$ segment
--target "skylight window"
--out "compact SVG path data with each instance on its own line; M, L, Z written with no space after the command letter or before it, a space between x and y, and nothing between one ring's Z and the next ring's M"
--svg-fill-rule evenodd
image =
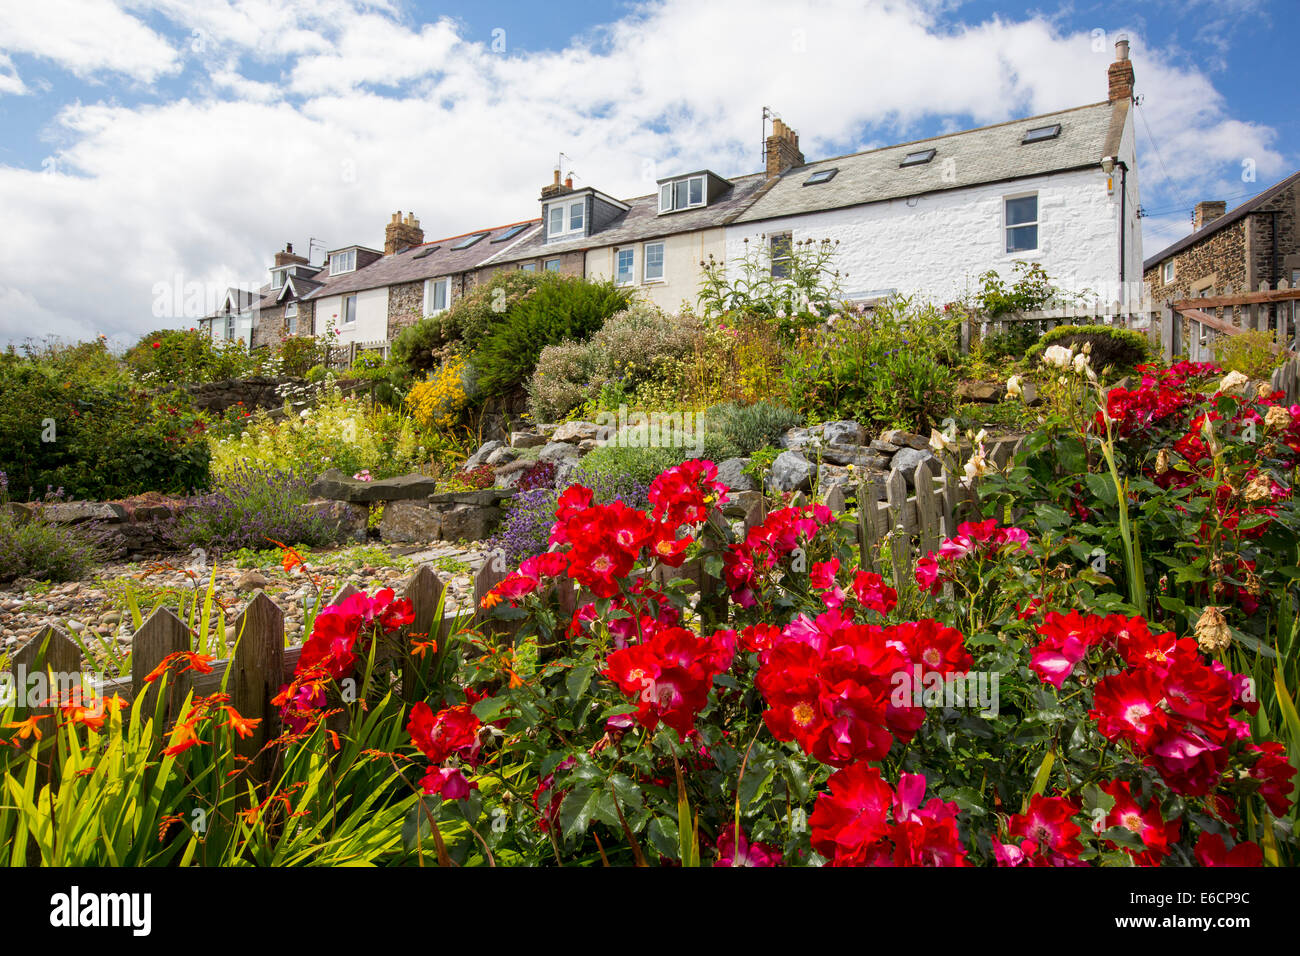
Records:
M426 257L440 248L440 245L430 245L422 248L415 252L412 258L414 259L418 259Z
M1025 144L1043 141L1055 138L1061 133L1061 124L1054 124L1054 125L1030 129L1024 136L1021 144Z
M802 184L805 186L815 185L827 182L833 178L839 170L836 168L817 170Z
M528 224L519 224L511 227L504 233L492 240L493 243L499 243L510 239L516 236L526 228Z
M468 236L450 248L453 250L459 250L468 248L490 234L485 232Z
M922 165L930 162L936 154L936 149L932 148L930 149L912 152L906 155L904 159L900 164L900 168L912 166Z

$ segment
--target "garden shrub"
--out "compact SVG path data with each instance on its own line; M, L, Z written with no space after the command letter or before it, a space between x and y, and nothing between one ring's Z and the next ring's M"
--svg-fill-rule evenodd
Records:
M77 580L86 576L101 557L101 537L98 528L87 524L73 525L47 521L40 506L33 512L20 514L10 507L7 496L7 476L0 471L0 582L8 582L19 576L58 582Z
M728 264L710 255L701 265L703 273L698 303L708 317L721 318L733 315L759 316L771 322L787 338L798 330L818 325L842 306L841 280L848 277L833 266L839 241L808 239L786 244L779 262L774 262L772 245L763 240L750 249L746 240L746 252Z
M602 394L609 394L608 387L617 382L619 395L625 399L633 396L638 386L661 375L669 361L690 355L705 324L693 314L667 315L650 303L637 302L612 317L585 342L568 341L546 346L539 355L536 368L528 381L529 409L536 421L551 421L560 419L587 403L599 403Z
M415 383L406 395L405 405L417 422L426 429L449 429L458 421L468 401L466 385L467 368L461 356L451 356L435 371L431 372L426 380Z
M286 338L279 344L278 353L283 374L296 377L308 376L323 360L324 347L314 336L304 335L294 335Z
M177 521L172 531L173 540L182 549L202 548L219 556L242 548L261 549L278 542L291 546L301 544L316 547L337 543L341 532L318 516L307 506L310 498L308 490L314 474L248 464L235 466L217 480L212 491L198 499Z
M805 410L810 420L854 419L869 428L899 427L924 433L950 414L954 404L952 368L958 359L960 319L930 305L916 305L908 298L894 297L865 314L849 313L838 318L829 329L807 331L796 341L783 374L787 403Z
M740 449L724 436L710 432L706 425L701 448L641 447L608 444L594 449L581 459L572 480L590 487L603 483L608 487L626 481L647 486L661 472L688 459L697 457L717 461L740 456Z
M1127 329L1103 325L1063 325L1047 331L1025 354L1026 361L1036 365L1045 350L1052 345L1061 345L1079 353L1087 342L1091 344L1091 365L1097 372L1108 367L1118 374L1133 369L1147 359L1149 352L1149 343L1142 333Z
M631 293L609 281L594 282L554 273L544 273L542 278L532 290L510 306L482 337L471 343L471 361L477 376L477 386L485 396L501 395L524 383L533 372L542 349L547 345L569 340L584 341L601 328L607 319L628 307Z
M735 447L740 456L748 456L766 446L773 445L789 429L803 424L803 417L785 406L767 401L761 401L748 405L731 402L717 405L709 409L705 416L705 425L710 433L718 435L721 440Z
M124 359L127 366L142 384L196 384L245 377L258 372L264 356L252 355L242 341L215 341L206 333L192 329L187 331L173 330L159 330L143 336L138 343L126 352Z
M363 398L341 396L337 389L326 389L315 406L276 422L267 412L258 412L240 424L240 431L213 441L213 476L222 477L233 474L244 464L315 475L331 467L350 475L368 469L376 479L409 473L432 456L433 447L426 445L413 418Z
M1265 330L1248 330L1239 333L1219 336L1214 340L1213 347L1216 362L1226 371L1238 371L1252 379L1266 380L1286 359L1285 353L1278 349L1270 332Z
M0 360L0 391L6 398L0 410L0 469L8 474L10 493L17 498L39 498L49 489L62 488L69 498L107 500L149 491L184 493L208 485L210 448L204 434L205 424L184 393L149 393L118 381L95 382L61 377L51 368L7 356Z

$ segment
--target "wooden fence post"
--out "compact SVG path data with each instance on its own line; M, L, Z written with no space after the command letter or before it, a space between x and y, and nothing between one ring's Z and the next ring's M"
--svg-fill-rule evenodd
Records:
M76 688L80 689L82 651L62 628L48 624L44 629L14 652L11 658L12 675L16 697L15 720L21 721L33 716L45 716L53 713L63 691L70 690L70 675L76 675ZM59 768L56 763L56 742L51 739L49 747L49 764L37 763L37 788L58 781ZM44 674L48 684L43 699L29 707L26 700L30 675ZM25 748L38 746L34 736L18 743ZM41 726L41 733L52 735L52 726Z
M886 483L886 498L888 505L891 562L893 566L895 588L900 589L904 586L906 571L909 564L910 543L905 528L905 518L904 514L907 496L906 478L901 471L892 471Z
M915 475L916 504L918 532L918 554L922 556L932 551L937 551L942 533L940 510L941 490L936 486L932 460L926 460L918 464Z
M134 635L132 647L132 686L135 697L144 699L141 705L146 716L156 708L158 681L151 686L144 680L169 654L191 651L191 635L186 625L168 608L158 607ZM192 671L177 672L172 670L166 677L168 689L166 705L166 723L171 723L178 717L191 684Z
M434 640L438 643L435 660L441 660L446 651L453 621L446 613L445 604L443 618L436 634L432 632L435 614L447 588L446 583L427 565L422 564L415 570L404 588L403 596L411 601L415 619L402 636L407 646L403 648L401 681L403 697L409 702L423 698L426 691L410 647L410 637L423 634L423 640Z
M264 744L278 736L278 714L270 700L279 692L284 670L284 612L260 589L236 619L237 642L231 665L232 671L227 685L231 698L231 705L242 717L261 720L257 730L249 737L236 739L236 752L255 761L252 771L255 781L265 778L270 756L262 751Z

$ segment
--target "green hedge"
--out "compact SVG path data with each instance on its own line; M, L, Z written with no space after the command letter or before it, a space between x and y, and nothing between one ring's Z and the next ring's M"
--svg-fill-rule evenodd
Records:
M1102 325L1063 325L1048 331L1026 352L1026 359L1032 364L1040 363L1042 352L1049 346L1062 345L1078 351L1087 343L1091 343L1091 366L1098 371L1108 367L1115 371L1129 370L1148 359L1150 352L1148 340L1142 333L1131 330Z

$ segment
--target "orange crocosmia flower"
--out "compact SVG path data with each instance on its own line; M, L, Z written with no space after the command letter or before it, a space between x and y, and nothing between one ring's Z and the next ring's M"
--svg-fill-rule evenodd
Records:
M427 652L437 653L438 647L437 640L430 640L428 641L412 641L412 652L415 657L421 657Z
M162 751L162 756L175 756L195 745L209 743L199 739L192 724L183 723L176 726L173 736L173 743Z
M291 572L296 568L303 567L305 563L300 554L292 549L288 549L284 554L282 560L282 567L285 572Z
M489 609L501 603L502 598L500 594L495 591L491 591L484 596L480 603L480 607L484 609Z
M211 673L213 669L211 663L215 658L214 656L201 654L193 652L181 652L181 655L187 662L185 667L181 668L180 672L184 672L190 670L194 670L198 673L203 674Z
M257 725L261 723L261 718L244 718L232 707L226 706L225 709L229 719L223 726L229 726L235 730L239 737L246 738L252 735Z
M112 697L102 699L101 704L107 711L118 712L127 707L130 703L115 692Z
M43 735L40 729L37 725L37 721L44 719L47 715L33 715L22 721L8 723L3 726L6 728L14 728L18 729L18 738L25 739L33 736L36 741L41 740Z
M97 702L92 706L86 706L79 701L59 707L62 713L69 722L83 725L92 730L98 731L102 728L107 716L101 705Z

